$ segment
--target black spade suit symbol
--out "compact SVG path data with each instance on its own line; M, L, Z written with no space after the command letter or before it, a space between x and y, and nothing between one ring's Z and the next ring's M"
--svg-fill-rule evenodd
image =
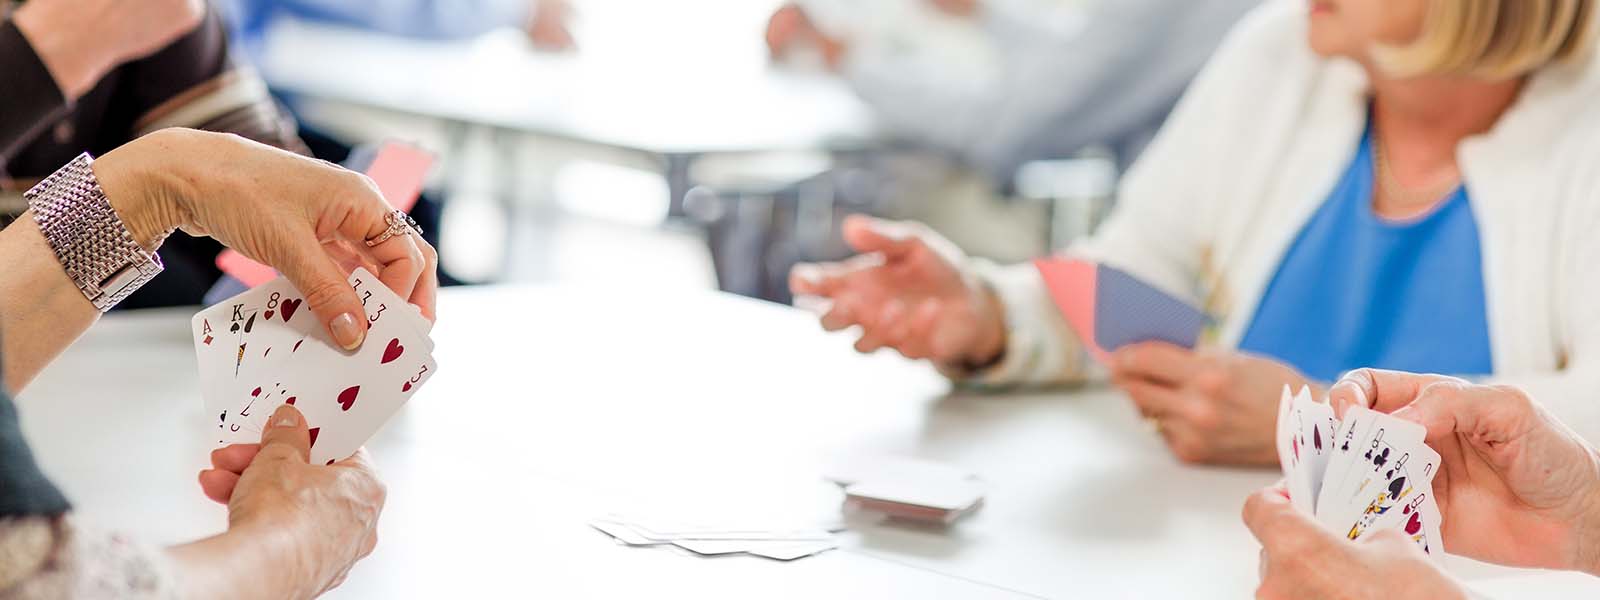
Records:
M1406 485L1406 477L1403 476L1393 479L1388 487L1389 497L1394 500L1398 500Z

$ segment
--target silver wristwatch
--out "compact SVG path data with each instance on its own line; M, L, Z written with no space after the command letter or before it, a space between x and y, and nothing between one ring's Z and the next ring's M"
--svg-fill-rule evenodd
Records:
M98 310L107 311L163 271L163 266L158 255L140 246L108 201L91 168L92 158L86 153L80 155L24 194L40 231L54 250L65 271Z

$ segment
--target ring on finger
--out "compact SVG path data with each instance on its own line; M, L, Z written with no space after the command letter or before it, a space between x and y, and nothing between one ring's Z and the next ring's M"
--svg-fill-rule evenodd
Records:
M374 247L387 241L397 235L421 234L422 230L412 218L403 211L395 210L385 215L386 229L378 235L365 241L367 247Z

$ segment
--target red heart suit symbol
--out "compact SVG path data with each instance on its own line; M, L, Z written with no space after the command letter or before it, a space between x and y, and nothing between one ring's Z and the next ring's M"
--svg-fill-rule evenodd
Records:
M309 443L310 447L314 447L318 437L320 431L320 427L316 428L311 428L309 431Z
M290 299L282 301L281 308L281 313L284 322L289 322L293 315L302 304L302 300L298 299ZM268 317L270 320L271 316L269 313Z
M408 380L403 383L402 390L403 392L410 391L413 387L411 382Z
M386 364L400 357L403 353L405 349L399 342L396 337L389 342L384 351L380 364Z
M356 401L361 387L358 385L347 388L339 394L337 400L343 411L348 411Z

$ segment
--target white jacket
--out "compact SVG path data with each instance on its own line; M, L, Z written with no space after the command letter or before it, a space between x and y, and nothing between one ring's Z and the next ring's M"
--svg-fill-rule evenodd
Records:
M1242 21L1195 82L1154 142L1124 179L1118 205L1102 229L1067 253L1104 261L1206 309L1219 322L1217 345L1236 347L1289 246L1330 193L1356 154L1366 123L1369 88L1365 74L1353 61L1318 58L1308 47L1306 2L1278 0L1266 3ZM1533 76L1517 101L1489 133L1462 141L1457 154L1481 238L1487 315L1496 382L1521 385L1589 440L1600 441L1600 107L1600 61L1587 59L1549 67ZM1039 276L1029 264L1001 267L974 263L975 270L996 290L1006 308L1010 338L1005 361L972 379L984 384L1051 383L1082 380L1088 371L1082 349L1047 296Z

